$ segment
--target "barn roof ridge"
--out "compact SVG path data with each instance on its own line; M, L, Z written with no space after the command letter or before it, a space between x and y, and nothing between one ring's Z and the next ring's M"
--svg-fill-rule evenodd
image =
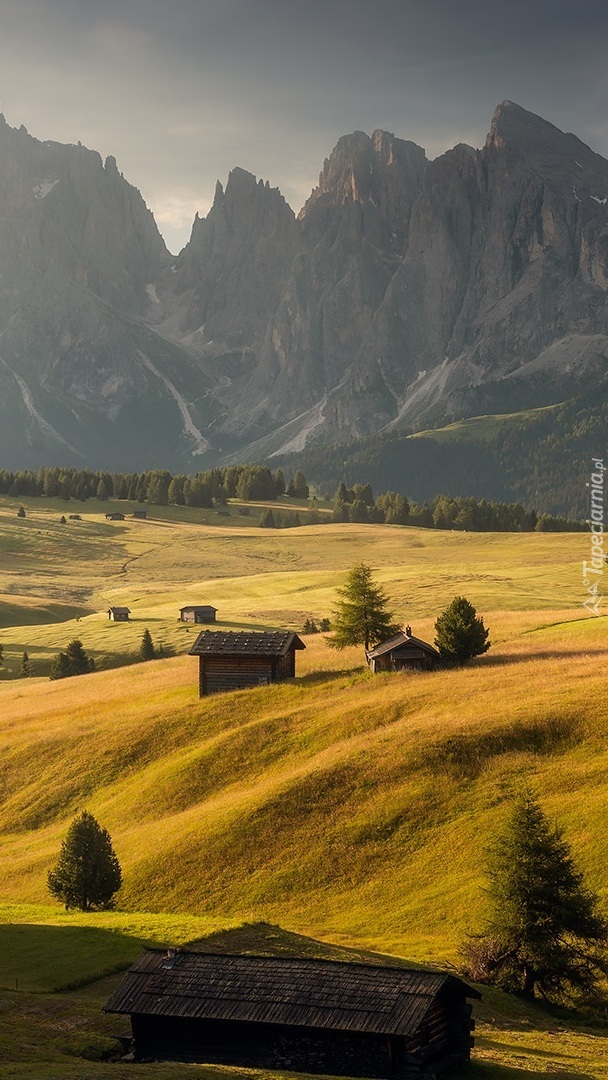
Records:
M380 643L366 653L368 658L372 658L383 654L409 642L433 655L440 656L438 650L431 644L405 631L401 631L396 635Z
M147 948L132 966L104 1008L110 1012L268 1022L291 1025L377 1033L411 1034L423 1021L434 1001L447 987L466 997L480 997L479 993L459 978L445 972L306 957L272 957Z
M277 655L282 655L292 647L298 650L306 647L296 632L284 630L262 631L256 631L202 630L189 651L189 655L202 655L213 652L238 655L241 650L246 655L269 651Z

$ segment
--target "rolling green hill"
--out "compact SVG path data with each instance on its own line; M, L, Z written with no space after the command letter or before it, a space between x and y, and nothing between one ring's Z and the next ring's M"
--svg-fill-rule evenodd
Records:
M22 559L3 564L4 591L18 607L50 590L69 605L78 591L96 613L61 623L4 627L1 638L10 662L26 646L38 664L77 634L99 659L128 658L146 626L176 648L176 656L62 681L5 678L0 685L0 913L7 997L19 1036L7 1045L14 1078L25 1077L28 1008L21 992L57 991L38 1005L36 1045L43 1045L45 1023L53 1049L37 1077L122 1077L121 1066L67 1064L58 1017L72 1010L78 1031L93 1031L100 1055L115 1027L93 1010L110 991L95 979L128 963L144 941L191 941L241 923L267 923L336 946L375 951L422 963L459 964L459 944L483 914L484 848L523 782L533 785L548 813L561 821L589 883L608 902L604 835L607 803L608 717L605 706L606 619L588 617L582 608L581 564L588 539L583 534L463 534L380 526L328 525L273 532L162 519L109 526L101 519L82 520L83 546L72 535L66 559L48 509L31 510L31 543ZM330 614L343 571L364 557L392 600L395 615L431 641L435 615L460 591L473 600L491 630L492 650L463 670L372 677L364 667L361 649L332 652L321 635L306 636L295 682L198 700L195 659L185 655L193 635L175 619L182 602L214 602L224 627L301 626L304 617ZM528 1074L606 1077L608 1031L564 1014L548 1013L489 991L483 1003L473 1077L498 1079ZM46 878L73 815L86 806L111 833L126 879L115 912L85 915L65 914L46 892ZM110 625L102 609L109 601L132 607L134 623ZM158 1077L190 1075L171 1066L158 1066ZM82 1058L83 1036L74 1034L72 1058ZM84 981L90 989L64 990Z

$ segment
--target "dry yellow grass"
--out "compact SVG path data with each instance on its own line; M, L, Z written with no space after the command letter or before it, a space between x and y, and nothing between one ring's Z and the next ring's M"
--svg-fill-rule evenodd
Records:
M96 601L97 613L64 623L5 627L0 637L9 655L50 656L76 635L100 658L136 650L144 626L177 648L177 657L53 683L45 679L2 681L0 733L0 896L6 921L63 925L72 918L49 902L45 879L73 814L85 806L110 830L126 876L119 912L78 918L78 925L98 925L159 941L165 932L182 941L203 928L261 918L338 943L370 947L424 961L457 962L459 941L482 913L483 849L522 782L534 785L546 810L560 820L592 887L608 902L608 877L603 839L607 808L608 722L605 700L606 622L583 612L581 569L588 539L580 535L475 535L382 527L324 526L278 532L167 522L149 523L144 544L136 522L117 533L101 519L90 522L91 538L71 563L52 547L61 540L38 509L29 553L0 564L0 599L30 611L53 595L55 603ZM197 700L195 659L183 655L196 633L175 621L182 602L213 602L224 626L300 626L304 617L329 615L343 572L362 559L372 565L398 616L431 641L436 613L460 592L472 599L491 630L492 650L466 669L429 674L373 677L363 669L363 650L330 651L321 636L308 636L295 683ZM492 1003L483 1015L478 1077L503 1076L494 1064L541 1073L543 1059L565 1074L570 1059L585 1076L605 1076L591 1035L565 1030L549 1038L540 1019L504 1019L502 1033L491 1026ZM135 620L126 626L109 624L101 609L109 603L128 603Z

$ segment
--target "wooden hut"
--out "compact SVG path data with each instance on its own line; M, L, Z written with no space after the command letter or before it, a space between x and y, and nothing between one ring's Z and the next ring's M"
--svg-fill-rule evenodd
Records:
M441 665L443 661L439 652L430 644L412 635L411 627L407 626L405 630L387 641L381 643L366 653L368 665L374 673L386 671L417 670L431 670Z
M108 608L108 618L113 621L129 621L130 611L129 607L116 606Z
M222 632L205 630L199 634L188 654L199 656L199 696L219 692L245 688L281 681L295 676L295 651L304 650L305 646L296 633L284 631L262 632Z
M180 609L180 620L184 622L204 624L205 623L212 623L216 621L217 609L210 605L188 605Z
M121 512L107 512L105 515L106 520L115 521L121 521L125 520L125 515Z
M402 1080L432 1076L469 1059L474 1025L467 1000L481 995L456 976L441 972L310 959L223 955L183 951L146 949L106 1004L105 1011L130 1015L135 1058L224 1064L260 1068Z

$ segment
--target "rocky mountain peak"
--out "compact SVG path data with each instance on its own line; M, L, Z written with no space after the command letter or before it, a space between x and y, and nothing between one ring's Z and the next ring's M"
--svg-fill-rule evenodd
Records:
M359 130L340 138L329 158L325 160L318 186L312 193L301 214L304 218L316 202L322 200L339 206L354 202L364 203L369 200L379 203L387 183L388 177L391 173L397 183L418 186L426 161L425 151L416 144L397 138L394 134L377 129L371 137Z
M494 114L485 146L489 151L506 149L512 156L524 157L529 165L533 162L543 162L546 166L555 168L561 162L581 161L581 155L589 162L604 161L576 136L562 131L550 122L514 103L507 100L500 104Z

